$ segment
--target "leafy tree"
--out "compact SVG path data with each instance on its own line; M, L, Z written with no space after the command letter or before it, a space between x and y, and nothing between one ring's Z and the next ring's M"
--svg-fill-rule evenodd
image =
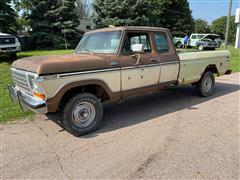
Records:
M173 33L180 34L184 34L188 33L188 34L192 33L192 32L194 28L194 23L188 1L186 0L155 0L153 9L152 10L152 24L155 26L164 27L170 29Z
M85 19L89 19L91 15L92 1L90 0L76 0L76 13L81 20Z
M145 0L95 0L93 4L94 13L93 14L93 20L97 28L98 27L106 27L110 25L116 26L133 25L140 25L145 26L150 25L151 7L151 1Z
M200 19L196 19L194 20L195 28L195 33L210 33L211 31L210 26L207 21L204 20L199 18Z
M11 0L0 0L0 31L5 32L14 33L16 29L17 21L16 22L17 15L15 11L10 4L11 2Z
M17 7L23 11L23 17L30 22L28 23L32 29L30 35L35 48L53 48L74 47L79 40L77 37L79 35L76 29L79 24L79 21L74 11L75 7L75 0L40 0L42 1L34 0L20 0Z
M211 27L212 32L220 35L223 40L225 37L226 28L227 20L227 16L223 16L213 21ZM229 36L229 41L230 43L234 43L236 35L236 31L237 27L236 27L237 25L235 23L235 16L231 16L230 23L229 34L228 38Z

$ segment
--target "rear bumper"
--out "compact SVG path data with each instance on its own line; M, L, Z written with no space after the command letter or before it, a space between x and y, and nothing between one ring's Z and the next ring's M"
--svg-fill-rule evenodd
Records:
M46 114L47 112L47 106L45 101L41 100L27 94L20 91L13 86L12 85L8 85L9 94L13 102L18 102L22 110L25 111L30 110L38 114Z

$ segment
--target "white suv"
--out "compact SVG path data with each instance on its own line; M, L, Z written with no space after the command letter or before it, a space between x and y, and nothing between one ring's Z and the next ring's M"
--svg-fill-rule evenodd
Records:
M1 33L0 31L0 54L8 54L14 57L16 57L16 53L20 51L21 51L21 45L17 37L14 36L10 34Z

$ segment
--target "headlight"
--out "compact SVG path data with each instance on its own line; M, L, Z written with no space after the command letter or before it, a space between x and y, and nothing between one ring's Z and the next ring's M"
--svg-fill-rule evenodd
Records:
M35 77L31 76L29 76L29 83L32 90L38 90L38 85Z
M39 85L38 78L35 76L30 74L28 75L29 85L32 91L32 94L36 97L42 100L45 100L46 99L45 92L41 86Z

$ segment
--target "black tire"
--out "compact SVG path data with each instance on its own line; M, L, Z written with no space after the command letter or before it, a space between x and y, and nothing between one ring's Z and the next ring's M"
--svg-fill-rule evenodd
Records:
M198 47L198 50L203 51L204 49L204 47L201 43Z
M96 130L100 127L102 120L103 112L103 108L101 103L99 99L95 96L91 94L87 93L82 93L84 94L78 94L74 96L67 102L63 106L61 113L62 117L62 124L65 129L69 132L75 136L79 136L87 134L92 132ZM86 118L84 114L82 113L86 113L87 110L88 114L92 116L88 118L92 120L88 122L89 124L86 123L83 125L84 120L79 120L80 117L81 118ZM82 104L82 103L86 105L87 104L89 105L90 110L86 108L85 111ZM78 106L78 110L82 108L82 110L77 113L77 118L73 117L75 116L77 111L76 109ZM77 122L76 118L77 119L82 122ZM95 116L92 115L95 113Z
M201 79L196 85L196 89L198 94L203 97L207 97L213 94L215 86L215 79L214 74L210 71L206 71L203 75Z
M177 48L182 48L183 46L184 45L180 42L179 41L176 45Z
M17 53L11 53L10 56L11 59L16 59L17 57Z

